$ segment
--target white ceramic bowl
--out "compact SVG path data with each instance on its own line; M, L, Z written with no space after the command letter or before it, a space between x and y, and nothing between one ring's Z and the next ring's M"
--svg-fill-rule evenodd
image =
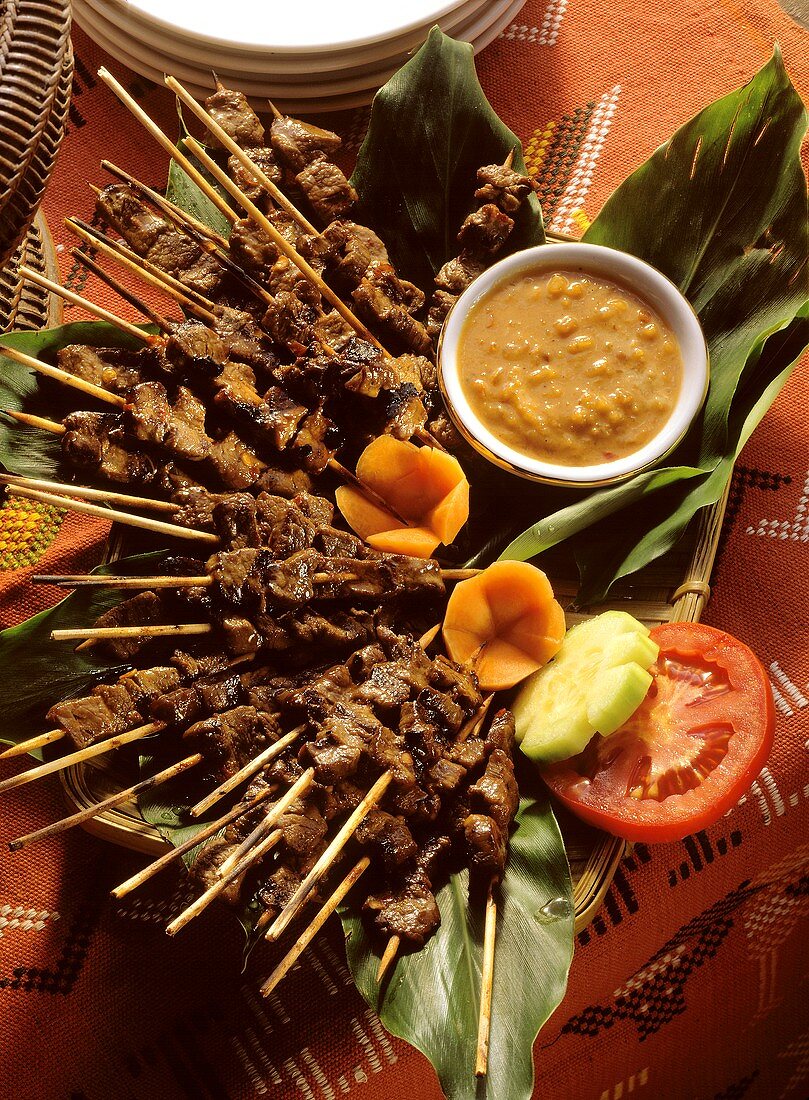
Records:
M491 461L519 475L538 481L567 485L592 486L620 481L658 462L681 441L701 407L707 392L709 377L708 352L703 332L691 305L671 281L651 265L627 253L602 246L578 243L540 245L508 256L483 272L462 294L450 312L444 326L439 347L439 381L452 420L473 447ZM683 375L679 396L669 418L655 436L636 452L611 461L587 466L569 466L543 461L520 453L497 438L475 414L460 385L459 339L470 310L495 287L520 275L556 271L574 271L616 281L649 303L673 332L682 355Z

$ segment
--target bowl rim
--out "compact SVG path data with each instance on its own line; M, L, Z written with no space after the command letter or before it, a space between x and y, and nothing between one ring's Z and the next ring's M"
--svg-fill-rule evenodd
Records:
M438 381L446 407L456 427L471 446L491 462L529 480L558 485L593 487L620 482L660 462L681 442L702 407L708 391L710 376L709 352L699 319L689 301L669 278L646 261L616 248L584 242L548 242L515 252L489 267L470 284L454 303L445 320L437 346ZM636 452L608 462L583 466L565 466L521 454L497 438L474 413L460 385L457 352L461 329L472 308L493 289L515 275L571 268L614 280L650 303L674 331L682 354L683 377L675 408L660 430Z

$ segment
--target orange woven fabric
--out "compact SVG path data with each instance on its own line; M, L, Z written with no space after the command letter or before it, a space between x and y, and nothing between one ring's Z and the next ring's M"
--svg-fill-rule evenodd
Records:
M552 1100L729 1100L809 1096L809 1021L806 1016L809 757L809 655L805 641L809 606L809 429L806 422L807 364L796 373L746 449L737 467L707 620L749 641L770 672L778 708L777 745L746 799L717 826L677 844L637 848L621 866L598 917L578 941L567 996L536 1043L537 1096ZM257 993L273 962L270 952L257 951L245 975L240 974L241 936L229 915L214 908L171 941L161 928L188 900L185 884L168 876L116 907L107 893L143 860L77 831L3 860L0 880L0 1094L17 1100L227 1098L437 1100L441 1093L426 1059L384 1031L350 984L336 928L315 942L292 977L266 1002ZM809 98L809 36L771 0L660 0L655 5L629 0L529 0L517 20L479 59L480 78L499 115L520 135L554 229L570 230L595 213L617 183L695 110L750 78L779 40L794 83ZM77 73L70 129L44 205L60 249L69 244L61 221L68 212L90 219L93 200L86 181L103 182L98 162L104 155L157 187L165 181L165 159L93 75L106 63L171 133L174 108L168 96L125 71L76 31ZM41 607L26 580L36 555L49 546L36 567L83 570L102 553L104 525L50 515L48 533L33 549L0 515L0 539L29 564L0 576L0 615L4 626ZM62 807L58 781L47 780L4 796L0 844L52 820ZM94 278L86 280L62 250L62 277L94 298L132 317ZM362 111L330 120L356 151L368 117ZM3 777L26 765L11 761L2 767Z

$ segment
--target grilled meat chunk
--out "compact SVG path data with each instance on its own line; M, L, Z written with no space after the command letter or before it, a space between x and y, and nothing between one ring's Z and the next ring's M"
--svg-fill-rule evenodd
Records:
M309 866L321 852L324 846L323 842L328 829L327 823L318 809L309 801L297 799L279 819L276 827L282 831L282 842L286 853L300 866Z
M421 947L440 925L440 912L431 887L431 877L435 874L440 862L449 851L450 844L447 837L439 836L429 839L420 853L416 856L412 870L406 875L401 886L367 898L362 909L373 915L373 922L378 931L385 936L397 935L406 940L415 947Z
M474 255L483 257L492 255L501 249L514 227L514 222L508 215L503 213L492 202L482 206L466 218L458 234L458 239L462 252L468 252Z
M161 236L172 230L169 222L151 210L135 193L127 184L115 183L105 187L97 197L97 209L106 222L116 229L138 255L146 256Z
M355 834L356 841L367 849L372 859L379 860L385 871L393 871L415 858L418 848L410 830L403 819L392 815L381 809L374 808L359 825Z
M272 147L281 163L298 173L320 155L330 156L338 150L342 143L340 137L333 132L287 116L273 119L270 135Z
M253 147L263 146L265 141L265 132L260 120L250 106L242 92L225 88L219 85L214 93L205 100L207 110L215 120L235 143L246 149Z
M327 222L345 215L357 201L358 195L340 168L327 158L324 153L312 158L296 175L295 179L317 217Z
M455 296L459 296L485 269L485 264L473 254L463 251L459 256L453 258L443 265L435 277L435 283L437 287Z
M260 182L241 162L236 156L231 155L228 160L228 173L233 180L243 193L261 208L266 209L269 202L269 196ZM267 146L248 147L248 152L251 160L276 186L280 186L282 179L282 172L277 162L272 148Z
M390 393L385 404L385 413L386 419L384 431L398 439L408 440L422 430L427 420L427 412L419 393L414 386L405 382Z
M62 422L66 430L59 440L66 460L77 466L93 470L115 482L137 485L147 485L155 479L157 471L156 463L148 456L137 451L129 450L122 430L120 417L116 414L82 411L69 414Z
M221 338L214 330L196 321L186 321L176 326L165 342L165 356L172 370L181 378L193 381L201 377L214 377L220 374L227 358L227 351Z
M165 602L154 592L146 591L124 601L100 616L93 625L97 627L142 626L165 622L166 608ZM109 639L104 642L105 649L117 660L127 661L152 640L148 638L125 638Z
M120 395L125 395L134 386L142 380L142 369L140 353L118 348L97 348L85 345L68 345L57 352L57 364L59 368L81 379Z
M493 164L480 168L477 173L478 188L475 192L475 197L480 204L495 204L503 213L514 216L533 189L531 178L504 165Z
M116 229L135 252L163 270L173 275L192 288L206 295L214 294L221 288L223 269L216 259L203 251L190 237L173 228L167 220L152 212L127 184L111 184L99 194L96 205L98 212L112 227Z
M352 292L352 298L361 317L399 345L404 351L412 351L420 355L431 356L433 352L432 343L424 326L410 314L405 306L396 303L382 286L379 286L364 276Z
M188 727L183 735L183 740L188 742L193 750L199 751L204 755L206 772L219 782L235 774L245 764L275 741L280 733L277 721L273 716L257 711L254 706L242 705L215 714Z
M234 262L260 281L266 281L270 271L279 254L277 246L260 226L247 219L240 219L234 223L228 242L230 255ZM282 229L277 216L274 220L277 228ZM291 226L293 219L288 219Z
M187 387L179 386L171 410L170 420L163 444L171 453L189 461L201 461L209 456L213 445L212 441L205 431L206 406Z

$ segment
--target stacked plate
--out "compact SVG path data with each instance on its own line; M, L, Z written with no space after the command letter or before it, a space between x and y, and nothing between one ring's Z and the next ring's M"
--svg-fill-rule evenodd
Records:
M472 43L476 52L487 46L516 16L526 0L372 0L337 5L333 0L293 0L286 4L237 0L73 0L74 20L109 54L144 77L159 82L165 72L173 74L202 99L213 87L212 69L226 86L238 87L263 109L268 98L290 113L333 111L364 105L399 66L421 45L434 24L453 37Z

